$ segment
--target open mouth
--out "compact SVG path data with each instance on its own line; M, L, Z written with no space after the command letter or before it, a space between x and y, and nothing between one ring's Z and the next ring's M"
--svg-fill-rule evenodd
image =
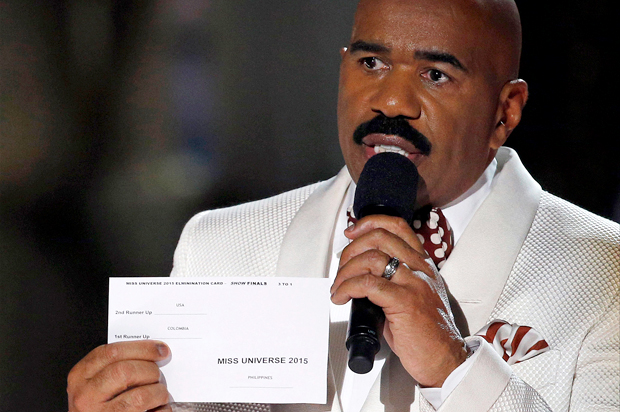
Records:
M379 153L389 152L393 153L397 153L407 157L411 154L398 146L381 144L382 145L375 145L374 148L374 152L378 154Z
M375 155L375 154L387 152L396 153L406 157L414 163L419 163L426 154L412 143L398 136L381 134L376 133L365 136L362 141L362 145L365 146L366 157L369 158Z

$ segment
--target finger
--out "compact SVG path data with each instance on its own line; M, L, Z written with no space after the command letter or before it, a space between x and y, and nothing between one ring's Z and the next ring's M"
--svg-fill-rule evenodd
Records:
M333 303L338 304L343 304L353 298L361 298L366 297L375 304L383 308L392 308L392 310L399 311L402 306L414 306L412 299L416 301L429 298L430 295L436 296L431 280L425 273L418 271L412 271L405 267L396 269L400 276L409 278L406 284L399 284L381 277L370 274L355 276L343 281L334 291L331 298Z
M360 254L353 257L347 261L344 265L339 268L338 272L330 291L331 292L335 291L341 283L355 276L370 274L376 276L382 276L391 258L389 255L377 249L372 249L364 251Z
M98 407L102 407L108 402L124 392L130 388L164 382L163 376L155 363L147 361L119 361L107 366L92 378L81 382L73 387L69 386L68 391L69 399L71 404L81 406L76 410L98 410L91 408Z
M355 239L375 229L383 229L397 236L402 239L419 253L426 254L417 236L411 227L404 219L397 217L382 215L371 215L363 218L353 225L348 227L345 231L345 236L350 239Z
M375 249L380 250L384 253L390 256L399 256L403 257L410 254L417 253L407 242L395 234L383 228L377 228L361 234L345 247L341 255L340 263L340 267L344 266L350 259L367 251Z
M148 361L124 361L120 362L116 362L106 367L99 373L90 379L84 391L84 396L88 396L94 399L99 396L104 401L108 401L112 399L130 388L135 387L158 383L163 383L163 376L155 363Z
M169 403L170 396L165 385L159 383L148 385L133 388L121 394L105 404L111 411L136 412L142 412L154 409L159 408Z
M170 350L167 345L160 341L144 340L139 341L132 341L120 342L99 346L92 351L77 364L70 373L69 377L70 381L74 377L78 379L90 379L109 364L125 360L142 360L154 362L164 360L170 356Z
M378 250L389 257L384 262L383 269L390 257L397 257L401 263L406 263L412 270L420 270L430 275L433 271L429 264L428 255L415 249L404 240L395 234L383 228L378 228L361 235L343 249L340 261L340 269L348 263L353 258L370 250ZM383 274L382 270L379 274Z
M390 298L386 299L386 295L393 296L398 285L393 284L389 281L383 278L370 274L365 274L352 277L340 283L333 293L331 299L334 304L341 305L353 298L362 298L367 297L374 303L379 306L383 307L391 302ZM371 297L376 295L381 297L378 301L372 300Z

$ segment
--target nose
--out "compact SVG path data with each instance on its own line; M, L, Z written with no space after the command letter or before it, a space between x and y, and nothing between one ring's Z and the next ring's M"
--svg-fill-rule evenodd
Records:
M393 69L380 80L376 85L376 91L373 96L371 102L371 108L374 112L383 114L388 117L393 117L402 116L411 119L418 119L421 114L421 107L417 93L415 92L414 81L411 74L408 70L400 69Z

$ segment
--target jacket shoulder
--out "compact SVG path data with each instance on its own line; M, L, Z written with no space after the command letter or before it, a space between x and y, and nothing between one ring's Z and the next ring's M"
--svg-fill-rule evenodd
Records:
M620 225L602 217L598 216L556 196L543 191L540 204L516 264L533 272L538 272L539 276L546 275L561 282L575 286L582 284L591 285L587 289L596 296L615 294L618 290L620 267ZM542 281L547 276L542 276Z
M580 245L592 247L582 253L591 252L603 258L609 253L608 257L620 259L620 225L617 223L592 213L547 192L543 192L538 210L532 228L533 233L544 231L555 235L561 248L567 242L576 242Z
M545 313L545 319L551 323L564 324L572 322L576 324L591 325L606 309L617 295L620 284L620 225L596 215L544 191L533 221L493 315L498 317L508 306L516 316L515 321L531 324L530 316L536 312ZM558 310L566 306L570 311Z
M171 276L272 276L275 272L280 244L291 221L301 206L321 182L289 191L272 197L225 208L210 210L199 213L189 220L184 229L174 255L174 263Z

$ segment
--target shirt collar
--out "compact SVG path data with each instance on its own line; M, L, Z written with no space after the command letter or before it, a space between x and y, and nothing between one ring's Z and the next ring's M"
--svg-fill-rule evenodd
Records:
M448 221L453 231L455 246L468 224L479 207L489 194L491 190L492 184L497 168L497 160L494 158L473 186L460 196L451 202L440 208Z

